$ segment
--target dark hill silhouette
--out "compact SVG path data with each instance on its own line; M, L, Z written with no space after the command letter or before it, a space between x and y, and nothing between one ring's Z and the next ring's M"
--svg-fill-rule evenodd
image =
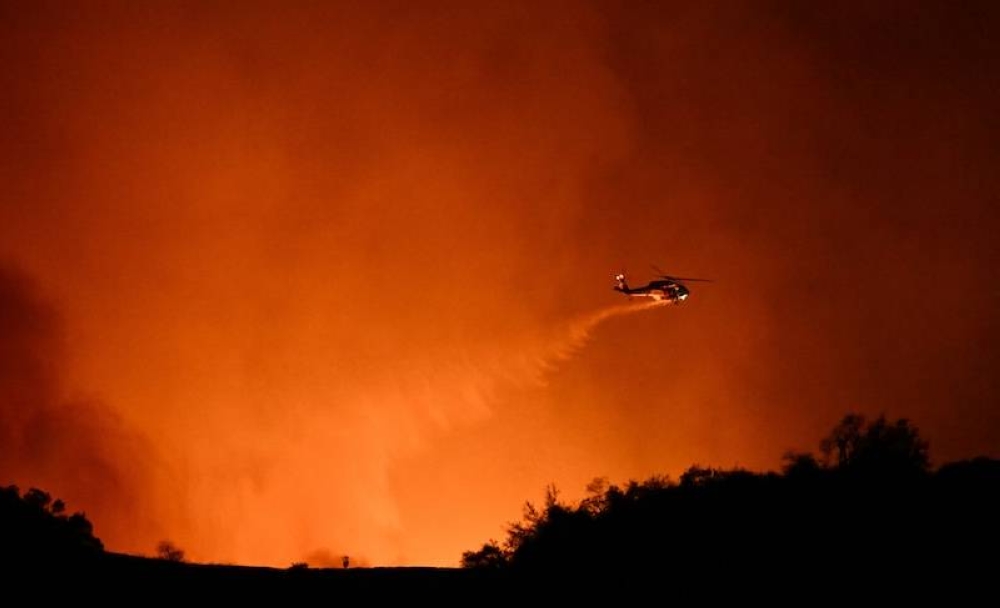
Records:
M883 416L870 422L857 415L849 415L821 442L821 459L809 454L787 454L782 473L692 467L676 482L661 477L617 486L599 480L591 484L589 497L574 505L562 502L551 488L542 507L526 504L523 520L509 526L506 539L463 554L463 566L476 569L506 571L526 579L665 582L704 579L707 572L720 581L735 574L754 574L758 582L779 574L803 581L841 585L862 575L882 580L919 580L925 576L974 573L989 564L984 559L997 547L1000 506L1000 462L983 458L947 465L931 472L927 443L906 419L889 423Z
M562 501L551 487L542 506L526 505L522 521L509 525L507 538L462 555L463 568L373 568L317 569L300 562L284 569L185 563L172 543L163 543L160 559L106 553L83 514L66 515L63 503L34 488L22 496L15 487L0 488L0 530L5 572L24 566L47 573L49 580L79 579L87 585L70 587L75 595L130 596L135 586L190 598L224 597L283 598L377 599L403 597L474 603L520 602L539 589L555 590L562 603L580 596L586 605L613 592L615 601L669 591L673 599L710 599L739 595L778 595L799 600L838 597L852 599L862 592L899 603L933 589L954 595L988 587L995 570L1000 508L1000 461L982 458L931 468L927 443L910 423L849 415L820 444L820 454L788 453L781 473L691 466L676 482L662 476L615 486L598 479L588 487L588 497L574 505Z

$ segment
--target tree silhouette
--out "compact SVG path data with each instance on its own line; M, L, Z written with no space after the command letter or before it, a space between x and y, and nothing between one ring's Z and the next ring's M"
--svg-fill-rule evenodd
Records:
M100 540L94 536L92 524L83 513L66 514L65 503L61 500L52 500L51 494L36 488L31 488L22 496L17 485L0 488L0 555L6 563L56 563L93 558L103 552L103 546Z
M861 415L849 414L820 442L822 460L810 453L786 452L781 473L692 466L674 483L664 476L618 486L600 478L587 485L587 495L577 505L562 502L554 488L548 488L543 508L526 502L521 520L510 524L504 542L491 541L462 555L463 567L558 578L565 572L567 582L586 576L602 576L613 582L664 571L690 577L700 573L745 571L782 565L786 574L806 579L852 576L851 572L876 571L890 562L904 572L925 569L930 558L925 544L932 538L940 556L965 555L965 546L972 542L986 550L1000 539L995 513L1000 507L1000 462L986 459L944 466L936 473L930 472L928 444L905 418L890 423L883 415L869 422Z
M864 417L857 414L848 414L841 421L820 444L820 450L824 457L824 464L828 466L848 466L853 459L861 440L864 423ZM837 461L832 461L835 456Z
M167 540L163 540L158 543L156 549L156 553L159 558L167 561L176 562L180 562L184 561L185 553L171 541Z
M928 472L930 466L927 442L920 437L917 429L905 418L890 424L883 414L870 423L860 414L848 414L820 444L825 461L829 465L835 460L836 466L841 469L862 472L869 475L902 474L916 474Z

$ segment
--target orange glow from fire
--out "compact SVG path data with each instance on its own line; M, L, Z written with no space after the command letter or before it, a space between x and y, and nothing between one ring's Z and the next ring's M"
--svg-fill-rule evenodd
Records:
M988 452L999 444L998 413L982 406L996 396L995 290L966 301L919 302L927 277L943 272L965 288L995 284L994 164L979 121L994 115L996 91L980 85L983 68L964 76L962 46L933 65L949 74L949 89L921 70L886 73L853 55L852 20L813 22L797 15L574 3L566 5L447 3L424 8L269 4L136 6L124 3L95 12L83 5L0 7L0 127L0 285L12 333L0 360L0 398L7 400L2 438L34 437L0 460L0 483L42 486L86 511L110 549L147 553L168 537L195 560L278 565L348 553L353 563L454 565L554 482L572 499L596 475L617 481L701 465L773 467L788 448L807 449L848 409L910 417L926 432L939 459ZM620 268L640 283L651 262L682 275L711 276L680 306L630 302L610 288ZM919 46L887 50L904 66L924 64ZM944 110L966 95L961 117Z

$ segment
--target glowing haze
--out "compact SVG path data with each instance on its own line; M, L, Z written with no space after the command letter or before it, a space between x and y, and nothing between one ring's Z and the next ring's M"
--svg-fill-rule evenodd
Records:
M43 486L89 513L110 549L145 552L169 537L194 559L284 565L304 559L336 563L342 553L373 564L454 564L553 481L571 496L599 474L618 480L700 464L773 467L787 448L808 448L847 410L911 417L930 439L937 460L1000 452L997 307L998 91L997 11L992 3L816 6L780 2L704 9L681 5L601 3L387 3L379 7L273 3L55 4L0 4L0 341L1 482ZM679 275L710 276L681 307L628 303L610 288L618 270L642 283L652 262Z

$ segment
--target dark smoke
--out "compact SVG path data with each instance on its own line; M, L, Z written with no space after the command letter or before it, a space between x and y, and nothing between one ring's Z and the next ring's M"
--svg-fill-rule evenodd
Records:
M40 296L36 287L26 275L0 262L0 430L0 483L42 488L66 500L72 509L86 511L94 521L97 535L115 540L149 524L150 515L139 477L154 467L150 449L137 434L129 430L111 408L97 399L73 396L63 384L65 339L59 316L55 309Z
M373 563L452 564L550 481L571 492L599 474L616 480L683 471L689 465L775 467L786 448L806 448L848 410L913 419L943 461L996 452L1000 443L998 194L1000 154L1000 4L993 2L788 2L636 2L498 3L432 2L413 10L401 3L256 2L159 6L154 11L134 3L0 3L0 256L29 271L56 299L67 333L21 279L8 279L5 315L16 321L4 335L4 434L20 442L3 466L26 476L34 466L69 490L86 485L75 475L57 475L69 462L108 482L89 502L151 487L166 534L133 533L112 549L175 539L191 559L286 565L320 546L364 555ZM682 306L596 322L623 299L609 288L615 271L648 280L651 262L674 274L708 277ZM138 429L184 478L163 478L146 466L130 429ZM104 402L66 392L79 386L100 393ZM106 542L108 518L92 513Z

